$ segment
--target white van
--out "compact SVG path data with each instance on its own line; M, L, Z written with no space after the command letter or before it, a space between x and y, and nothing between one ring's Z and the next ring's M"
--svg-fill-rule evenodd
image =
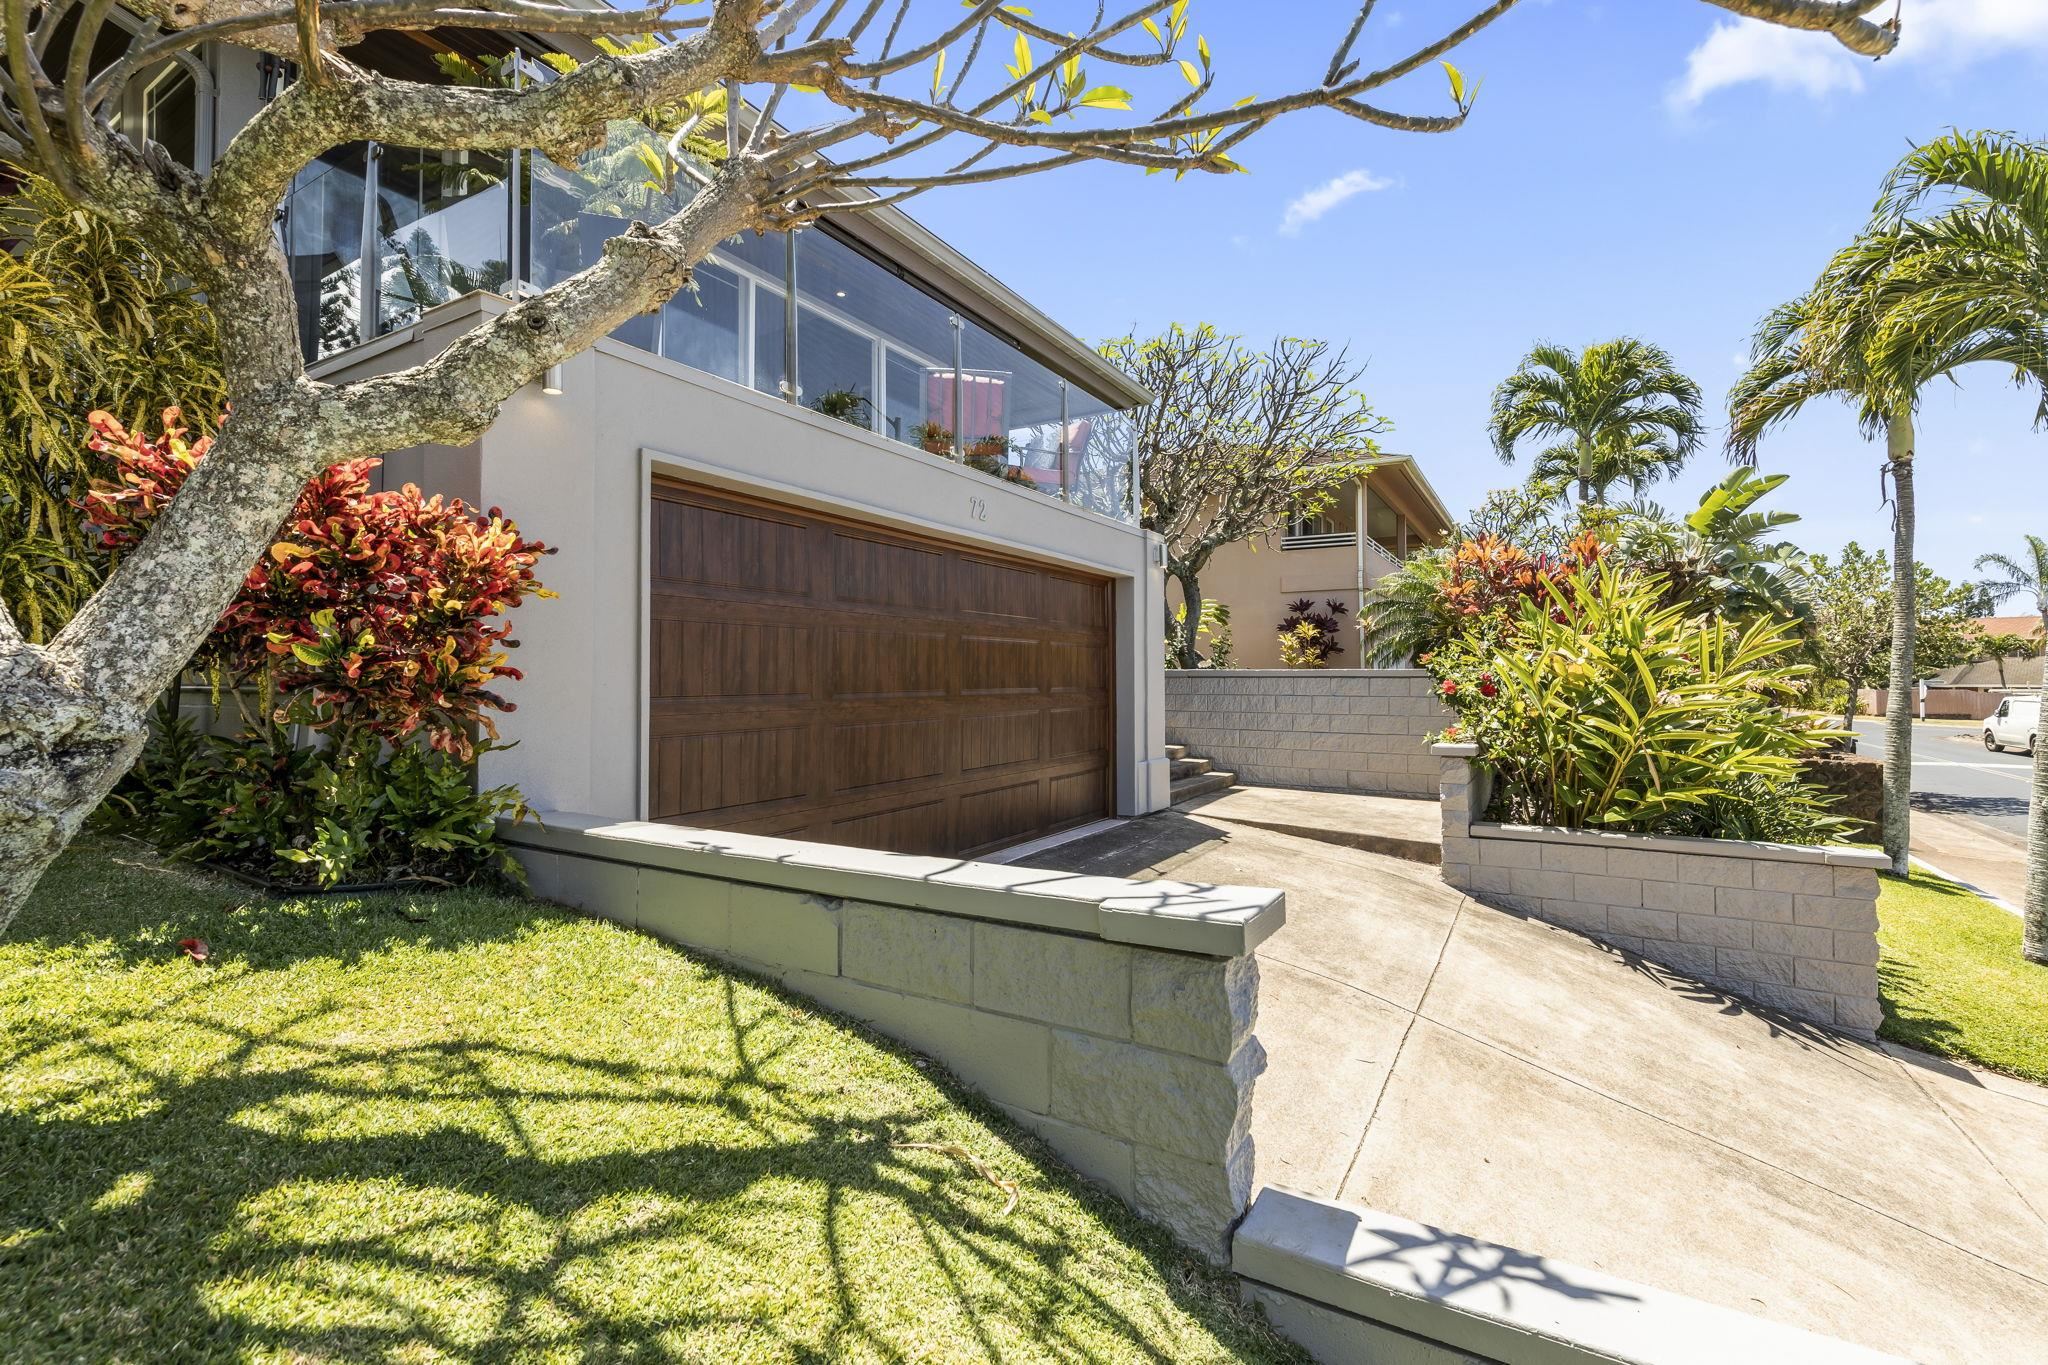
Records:
M2021 748L2031 755L2034 750L2040 725L2041 700L2039 696L2016 696L2005 699L1998 708L1984 723L1983 737L1986 748L1994 752L2002 752L2009 746Z

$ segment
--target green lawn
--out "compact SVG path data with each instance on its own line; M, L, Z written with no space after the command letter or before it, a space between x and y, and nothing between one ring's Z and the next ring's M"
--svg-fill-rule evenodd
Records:
M2020 919L1953 883L1916 871L1909 880L1883 876L1880 900L1880 988L1885 1011L1880 1036L1923 1050L1966 1059L2037 1082L2048 1083L2048 968L2022 958Z
M1229 1280L1197 1264L932 1067L798 1000L637 935L519 900L476 895L268 900L103 838L67 853L0 946L0 1304L0 1361L207 1359L1119 1360L1300 1359L1237 1303ZM957 1156L892 1146L903 1140L957 1144L1018 1185L1019 1205ZM192 935L210 942L213 960L198 966L176 947Z

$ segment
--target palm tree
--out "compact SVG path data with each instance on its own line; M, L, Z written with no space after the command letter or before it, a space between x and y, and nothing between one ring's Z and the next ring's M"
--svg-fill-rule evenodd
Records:
M2039 390L2036 425L2048 424L2048 145L2003 134L1951 132L1912 151L1889 176L1876 209L1878 222L1897 237L1898 248L1879 295L1885 318L1874 359L1894 372L1909 368L1914 356L1932 353L2009 365L2015 382ZM2048 745L2036 745L2033 770L2023 951L2032 961L2048 963ZM2048 629L2048 605L2041 600L2044 564L2041 540L2028 537L2028 554L2017 561L1987 556L2008 578L1992 588L1995 595L2033 594Z
M1995 662L2001 689L2007 685L2005 662L2010 659L2024 658L2036 652L2036 645L2031 639L2017 634L2003 633L1981 636L1976 651L1978 660Z
M1515 460L1517 443L1529 437L1556 442L1537 454L1532 481L1576 480L1581 502L1605 503L1608 487L1623 482L1634 491L1676 473L1697 449L1702 437L1700 390L1661 348L1627 336L1576 351L1549 343L1537 344L1494 393L1489 432L1503 463Z
M1868 233L1835 255L1809 292L1768 313L1753 341L1750 367L1731 390L1728 454L1740 463L1753 465L1761 436L1817 398L1837 398L1854 407L1866 436L1885 435L1894 502L1893 623L1886 720L1884 847L1899 875L1909 870L1911 775L1911 717L1905 702L1914 680L1914 649L1917 612L1914 543L1914 414L1920 386L1951 368L1930 360L1903 377L1872 362L1884 318L1874 291L1890 256L1888 235Z
M1980 586L1994 603L2001 604L2015 597L2030 597L2042 620L2044 636L2048 636L2048 540L2029 534L2025 538L2026 550L2018 560L1996 552L1980 556L1973 567L1980 572L1991 569L2003 575L2002 579L1984 581Z

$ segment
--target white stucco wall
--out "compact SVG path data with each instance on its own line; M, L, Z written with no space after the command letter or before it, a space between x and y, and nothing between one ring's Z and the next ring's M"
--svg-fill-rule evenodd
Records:
M408 479L504 508L527 534L557 548L540 573L557 598L526 603L517 613L513 661L526 678L504 689L519 709L498 724L518 748L485 757L484 780L516 783L535 807L620 819L644 816L646 573L646 525L650 483L656 472L1106 575L1113 580L1117 617L1118 811L1136 815L1168 805L1160 570L1155 536L609 340L562 366L562 393L549 396L532 384L512 397L477 452L435 448L393 457ZM473 296L432 312L417 328L364 348L360 361L322 375L337 379L410 365L438 350L481 311L503 310L496 298Z

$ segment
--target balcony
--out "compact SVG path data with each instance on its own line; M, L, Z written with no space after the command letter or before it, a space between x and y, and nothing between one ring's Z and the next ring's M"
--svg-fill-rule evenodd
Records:
M693 284L657 311L622 324L615 339L1114 519L1134 523L1134 425L1129 414L1048 367L835 229L813 226L794 234L732 238L693 271ZM280 233L293 270L301 344L310 363L412 324L430 309L478 289L512 297L546 288L597 262L605 242L634 220L659 221L681 208L694 190L687 156L640 122L616 121L603 144L567 168L529 150L466 153L359 143L332 151L299 175L280 213Z

